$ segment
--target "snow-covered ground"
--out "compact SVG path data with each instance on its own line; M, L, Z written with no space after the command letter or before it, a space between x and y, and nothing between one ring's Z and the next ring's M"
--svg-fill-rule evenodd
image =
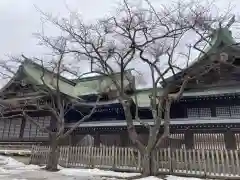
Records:
M198 178L190 178L182 177L172 176L168 176L164 179L167 180L202 180ZM139 180L162 180L159 178L155 177L151 176L151 177L136 179Z
M96 169L80 169L64 168L60 167L60 171L58 172L50 172L44 171L41 167L34 165L26 165L13 159L14 158L4 156L0 156L0 180L115 180L122 179L138 175L140 174L135 173L121 173ZM165 179L168 180L198 180L200 179L192 178L184 178L173 176L169 176ZM147 178L142 178L137 180L160 180L159 178L153 177L149 177Z

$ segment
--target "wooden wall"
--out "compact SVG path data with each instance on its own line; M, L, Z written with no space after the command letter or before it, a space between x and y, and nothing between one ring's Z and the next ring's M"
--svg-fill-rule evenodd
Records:
M23 136L23 139L27 139L42 138L48 138L48 133L40 131L40 129L35 125L28 120L26 120L25 125ZM50 120L51 120L50 116L46 116L44 117L36 117L37 122L43 126L46 127L50 126Z
M7 119L1 119L0 122L0 141L8 141L17 140L15 141L24 140L33 140L39 138L43 139L47 139L49 137L47 133L40 131L40 129L35 125L29 121L27 120L25 120L20 117L21 118ZM37 117L36 119L40 125L41 124L43 126L49 126L50 124L50 117L48 116L44 117Z
M170 138L165 139L160 146L162 147L160 148L167 148L169 147L179 149L212 149L216 150L233 149L240 149L240 132L233 132L230 130L225 130L225 132L214 133L206 132L201 132L187 131L179 133L171 133L169 137ZM114 146L129 147L133 146L132 142L128 136L127 132L125 132L125 136L120 135L124 133L115 134L117 133L109 134L100 134L100 143L96 144L95 142L95 146L103 145L106 146ZM139 134L139 138L146 146L148 138L148 134ZM92 137L95 137L93 141L96 141L96 136L92 135Z
M20 134L22 120L21 118L18 118L14 119L6 119L0 120L0 140L12 139L16 139L19 138Z

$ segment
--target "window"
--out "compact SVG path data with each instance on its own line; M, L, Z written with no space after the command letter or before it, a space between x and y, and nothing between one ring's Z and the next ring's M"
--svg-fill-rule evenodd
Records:
M9 138L19 138L20 134L21 125L22 119L20 118L18 119L11 119L9 130Z
M230 109L231 117L240 117L240 106L231 106Z
M224 133L195 133L194 136L194 149L217 149L217 150L221 149L225 149Z
M187 111L187 116L190 117L211 117L211 109L209 108L188 108Z
M240 106L229 106L231 107L225 106L227 107L216 107L216 116L219 117L240 117Z
M188 108L187 111L187 116L190 117L199 117L198 114L199 116L198 112L198 108Z
M216 107L216 116L219 117L230 117L231 116L229 107Z

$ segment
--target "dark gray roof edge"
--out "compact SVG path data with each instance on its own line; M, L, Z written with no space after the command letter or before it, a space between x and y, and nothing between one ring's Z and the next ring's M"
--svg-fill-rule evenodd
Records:
M187 118L171 119L170 124L175 125L195 124L200 124L198 125L207 124L217 124L236 123L240 123L240 119L238 118L219 118L210 117L208 118ZM111 127L126 126L126 121L124 120L110 120L108 121L100 121L86 122L79 125L79 127L107 127L107 126ZM146 120L142 120L142 121L151 125L155 122L154 121L153 119L144 119ZM66 124L66 128L71 127L75 124L73 123L68 123L70 124ZM135 121L134 120L134 125L141 125L139 122Z
M226 86L222 87L218 87L206 88L194 89L187 91L186 90L183 94L183 97L187 97L204 96L212 96L217 95L234 94L239 94L240 92L240 86ZM137 93L143 93L149 91L149 94L151 94L151 89L153 88L146 88L148 89L138 90L137 89ZM163 88L159 88L159 90L163 90Z

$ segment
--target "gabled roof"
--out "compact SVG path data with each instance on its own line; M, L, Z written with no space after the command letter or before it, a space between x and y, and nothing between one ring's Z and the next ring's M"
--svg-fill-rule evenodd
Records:
M166 82L169 82L175 80L179 78L186 72L193 67L197 66L201 66L203 64L208 63L209 59L207 57L217 52L219 48L231 48L240 51L240 48L237 44L236 46L236 42L234 39L232 35L232 32L226 27L222 28L219 28L215 30L214 31L210 37L211 39L209 43L207 45L199 55L193 62L192 64L182 71L178 73L174 76L172 76L166 79ZM163 81L162 83L163 87L165 85Z
M42 66L30 60L25 60L19 67L17 71L10 81L1 89L2 92L8 88L14 81L19 80L25 80L29 83L37 85L42 85L45 83L48 87L54 90L55 88L53 83L57 84L56 83L56 78L54 78L53 73L47 69L42 67ZM73 88L75 85L76 84L72 81L60 76L59 81L59 86L60 92L74 98L79 98L73 92ZM43 77L44 83L42 81L42 75Z
M59 86L60 92L74 98L80 99L78 98L83 95L93 94L97 94L99 93L101 88L107 87L111 85L112 84L111 79L110 77L104 76L97 76L79 79L80 80L70 80L62 76L60 76L59 81ZM56 76L54 76L53 72L30 60L25 60L20 66L13 78L0 90L3 91L7 88L17 79L24 79L33 84L38 85L43 85L42 78L43 76L44 83L50 88L54 90L56 86L56 80L57 82ZM117 79L120 78L120 73L113 74L115 75ZM131 74L130 70L125 72L125 75L131 75ZM126 76L125 79L126 81Z
M53 76L53 72L50 71L38 64L28 60L25 60L21 66L23 72L26 76L26 79L33 83L37 85L42 85L45 83L48 87L54 90L56 86L57 79L56 76ZM78 98L78 97L75 93L74 95L73 89L75 85L75 83L67 79L62 76L60 76L59 81L59 88L60 92L74 98ZM44 81L44 83L43 84L42 78Z

